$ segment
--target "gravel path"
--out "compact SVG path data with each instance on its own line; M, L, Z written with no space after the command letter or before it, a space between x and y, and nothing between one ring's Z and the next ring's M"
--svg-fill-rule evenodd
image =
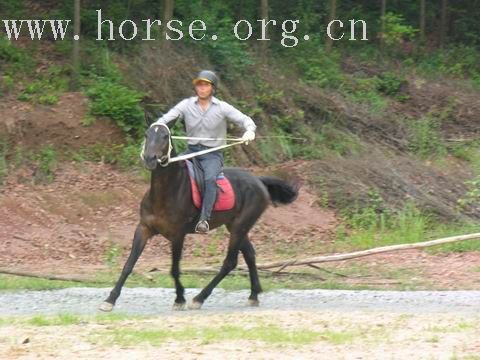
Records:
M469 313L478 313L480 309L480 291L371 291L361 290L357 291L345 290L280 290L263 293L260 297L260 308L253 308L246 306L249 290L227 291L216 288L201 310L214 313L267 310L311 310L322 311L333 310L349 312L350 311L365 310L410 313L452 312ZM108 295L110 288L69 288L60 290L8 292L0 293L0 316L70 313L83 314L93 314L98 312L97 307ZM172 313L171 307L174 299L174 289L158 288L124 288L114 311L129 314L154 315L165 313ZM199 289L186 289L186 295L188 300L198 293Z

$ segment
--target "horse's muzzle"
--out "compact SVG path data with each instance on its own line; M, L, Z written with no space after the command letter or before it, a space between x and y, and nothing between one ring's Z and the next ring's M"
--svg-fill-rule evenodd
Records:
M144 156L144 163L145 167L149 170L154 170L156 167L158 163L157 158L157 156Z

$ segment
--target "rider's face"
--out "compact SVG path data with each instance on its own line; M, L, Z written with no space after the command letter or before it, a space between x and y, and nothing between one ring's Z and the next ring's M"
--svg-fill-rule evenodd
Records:
M195 85L195 91L198 97L202 99L206 99L211 96L213 91L213 87L212 84L206 81L198 81Z

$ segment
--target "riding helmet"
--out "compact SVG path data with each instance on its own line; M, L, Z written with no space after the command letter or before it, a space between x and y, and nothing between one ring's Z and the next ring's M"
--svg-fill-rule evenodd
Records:
M215 87L217 87L218 83L218 78L216 74L212 71L208 70L201 70L197 75L192 81L194 85L199 81L206 81L210 83Z

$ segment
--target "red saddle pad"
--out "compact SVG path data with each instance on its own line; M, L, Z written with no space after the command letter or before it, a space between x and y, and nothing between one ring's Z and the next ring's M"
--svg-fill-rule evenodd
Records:
M220 175L216 181L219 188L217 191L217 196L213 211L224 211L229 210L233 208L235 203L235 194L232 186L230 182L226 176ZM194 177L192 164L187 160L187 170L189 177L191 186L193 202L196 208L201 209L202 205L202 200L201 195Z

